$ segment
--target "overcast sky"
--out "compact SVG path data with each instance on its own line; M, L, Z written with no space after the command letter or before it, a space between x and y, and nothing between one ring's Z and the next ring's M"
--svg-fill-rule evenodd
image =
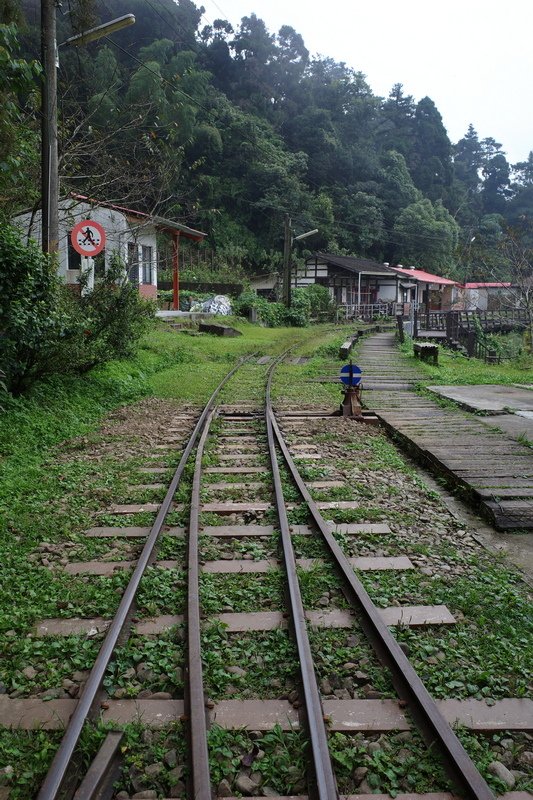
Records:
M463 136L471 121L481 138L492 137L501 143L511 163L525 160L533 147L533 1L529 0L451 0L439 3L434 0L329 0L321 3L311 0L195 0L206 8L204 20L207 24L217 18L227 19L236 27L242 17L254 13L264 20L270 32L277 32L283 23L290 25L301 34L311 54L328 56L364 73L374 94L386 97L394 83L403 83L405 92L418 100L427 95L435 102L451 140L455 142Z

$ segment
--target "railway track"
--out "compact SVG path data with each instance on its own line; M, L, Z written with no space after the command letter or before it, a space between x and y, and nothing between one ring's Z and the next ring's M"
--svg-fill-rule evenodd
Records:
M305 435L309 419L326 422L326 415L275 414L270 397L274 363L268 370L264 410L241 410L217 404L221 388L236 375L232 369L197 420L161 505L114 505L112 512L128 515L150 510L157 516L151 528L92 529L91 536L147 536L141 554L134 565L117 563L116 568L135 566L114 620L88 620L89 629L107 631L98 656L80 696L63 712L70 717L62 741L38 795L38 800L74 797L78 800L111 797L120 764L122 732L111 731L88 770L80 762L80 744L86 726L102 717L127 723L137 714L149 726L180 720L188 731L188 786L178 778L176 793L206 800L221 790L221 783L213 787L212 766L214 754L208 738L211 727L257 732L275 729L301 731L304 742L307 781L299 793L324 800L339 797L335 763L330 754L330 737L334 732L401 731L416 727L429 747L437 754L460 797L489 798L494 796L449 725L452 720L469 726L490 730L499 710L467 703L434 703L388 626L451 622L445 608L376 608L354 570L403 569L408 558L346 557L336 534L352 537L381 526L363 522L335 526L326 516L357 506L352 501L332 500L314 501L311 491L333 492L342 483L335 479L304 481L295 462L315 464L321 456ZM232 634L289 629L296 658L290 691L283 697L210 700L203 673L208 655L203 631L214 619ZM102 683L116 650L132 627L154 635L185 623L186 662L184 698L170 696L118 703L102 696ZM387 699L332 696L318 676L313 630L360 626L393 684L397 696ZM245 600L246 611L235 610L238 604L229 602L213 615L203 608L202 577L211 576L214 589L220 576L260 583L263 577L277 576L282 600L277 609L250 611L250 599ZM186 602L183 616L176 614L177 603L163 615L145 623L136 616L136 596L148 568L181 569L186 564ZM183 561L157 561L157 545L162 533L173 535L177 542L187 538L187 555ZM320 589L314 590L318 604L309 601L308 577L314 569L331 571L331 590L323 603ZM252 767L261 750L258 746L244 763L249 769L235 788L242 794L259 794ZM319 541L324 555L320 558L298 558L294 548L295 535ZM213 558L211 543L241 542L244 558ZM196 448L190 498L183 507L174 500L187 471ZM180 528L167 524L169 514L189 509L188 523ZM63 619L57 628L45 620L40 628L59 634ZM267 557L258 557L253 544L259 543ZM361 675L356 663L349 666L357 681ZM290 522L297 511L306 524ZM68 566L73 572L88 569L80 564ZM134 797L156 797L141 789Z

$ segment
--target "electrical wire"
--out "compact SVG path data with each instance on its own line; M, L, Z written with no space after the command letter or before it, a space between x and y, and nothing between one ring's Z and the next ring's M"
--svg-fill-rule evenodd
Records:
M186 92L174 85L159 73L153 70L144 62L136 56L106 36L104 38L133 60L168 86L174 91L183 96L203 111L209 116L213 115L213 110L208 108ZM251 205L258 210L267 208L282 213L290 213L289 208L272 206L264 203L259 204L242 197L236 198L226 193L218 193L218 195ZM339 228L351 231L362 230L358 225L333 221L313 215L314 219L332 224ZM383 228L389 234L384 240L381 236L379 240L392 244L399 244L403 241L400 236L391 229ZM413 236L420 241L442 241L442 237L418 233L414 233ZM248 139L247 141L264 154L271 155L271 150L267 149L259 142ZM323 191L329 187L314 185L319 191Z
M213 120L215 114L214 109L208 108L195 98L168 80L159 73L152 69L141 59L106 35L103 39L133 60L143 68L180 95L185 98ZM217 192L218 196L227 198L239 203L243 203L253 208L267 218L266 209L285 214L289 213L296 220L306 225L309 221L299 217L287 207L270 205L263 202L252 201L241 196L237 198L227 193ZM362 226L337 220L331 220L313 213L312 216L317 222L335 226L335 228L355 233L362 230ZM400 244L402 240L398 233L392 229L384 227L380 229L387 235L376 237L381 243ZM259 141L244 137L242 138L259 151L270 157L272 152ZM442 241L442 237L419 233L410 234L420 241ZM317 183L306 178L306 182L320 192L338 189L338 187L333 187ZM170 17L167 21L149 0L144 0L165 24L169 23ZM177 32L173 21L171 27ZM217 5L216 7L224 14L223 10ZM198 48L191 48L198 54ZM186 44L181 39L180 44ZM144 130L151 130L147 126Z

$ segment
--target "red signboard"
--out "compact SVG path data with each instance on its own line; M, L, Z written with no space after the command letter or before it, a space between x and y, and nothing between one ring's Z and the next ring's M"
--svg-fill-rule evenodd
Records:
M90 257L97 255L104 249L106 242L106 236L105 231L101 224L92 220L83 220L75 225L71 233L71 241L75 250L83 256Z

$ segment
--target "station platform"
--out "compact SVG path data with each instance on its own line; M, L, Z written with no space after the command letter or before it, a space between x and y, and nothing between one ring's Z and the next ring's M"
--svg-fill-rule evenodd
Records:
M522 386L497 386L495 390L485 386L432 386L435 399L413 391L416 381L425 379L426 375L401 354L391 333L370 335L359 347L358 362L363 371L364 396L364 404L378 416L382 424L417 459L462 495L499 530L527 531L533 529L533 449L526 444L533 439L533 391ZM409 390L392 388L389 381L400 372L404 374L407 366L413 386ZM454 400L458 406L443 406L438 397ZM480 416L478 411L486 411L489 416Z

